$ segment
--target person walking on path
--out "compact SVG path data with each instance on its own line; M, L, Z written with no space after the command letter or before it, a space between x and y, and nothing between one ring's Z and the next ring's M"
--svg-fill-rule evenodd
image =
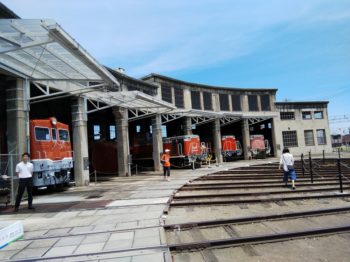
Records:
M25 188L27 189L28 199L28 209L34 210L35 209L32 204L33 199L32 195L33 179L32 177L33 173L33 164L29 162L29 157L30 157L29 153L26 152L22 154L22 161L16 165L16 175L17 175L19 179L19 183L17 196L15 204L15 208L14 210L16 213L19 209L20 204Z
M288 148L284 148L280 159L279 168L280 170L282 166L283 168L284 174L283 181L287 187L288 179L289 178L290 178L292 182L292 189L295 190L296 173L294 167L294 160L293 156L290 152Z
M171 167L170 160L170 151L169 149L165 149L165 153L162 154L161 161L163 165L164 179L165 180L170 181L170 165Z

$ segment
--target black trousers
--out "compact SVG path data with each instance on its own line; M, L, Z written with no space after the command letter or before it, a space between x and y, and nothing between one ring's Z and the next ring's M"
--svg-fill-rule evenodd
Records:
M164 177L168 176L166 177L170 177L170 167L167 167L163 166L163 169Z
M25 188L27 189L28 197L28 207L32 207L32 203L33 199L32 195L33 181L32 177L28 178L20 178L19 180L19 184L17 196L15 206L17 209L20 205L20 204Z

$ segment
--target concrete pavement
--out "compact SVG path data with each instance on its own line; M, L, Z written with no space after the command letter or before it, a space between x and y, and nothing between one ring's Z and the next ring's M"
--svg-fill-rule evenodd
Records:
M21 220L24 226L24 238L11 244L0 251L0 261L36 261L40 260L61 261L172 261L167 245L163 228L163 212L170 198L179 187L196 178L216 171L266 162L276 161L276 159L263 160L240 161L225 163L219 167L213 166L209 168L205 167L194 171L190 170L172 170L172 178L170 182L164 181L161 175L141 175L129 177L114 177L90 186L71 188L62 192L36 196L34 200L37 210L33 212L26 210L26 202L22 202L20 213L14 213L9 209L1 212L0 220Z

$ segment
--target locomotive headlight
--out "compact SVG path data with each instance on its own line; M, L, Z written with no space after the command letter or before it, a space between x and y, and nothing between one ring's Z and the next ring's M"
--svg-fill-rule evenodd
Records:
M55 117L51 117L50 120L51 120L51 124L55 126L57 123L57 119Z

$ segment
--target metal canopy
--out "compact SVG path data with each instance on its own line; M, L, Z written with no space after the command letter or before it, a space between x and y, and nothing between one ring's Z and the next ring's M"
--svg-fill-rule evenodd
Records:
M107 108L116 106L129 109L133 116L128 119L133 120L148 116L152 114L160 114L168 112L175 108L172 104L156 99L156 98L138 91L129 91L115 92L105 91L107 92L99 91L95 91L80 95L86 98L93 105L94 109L87 112L90 113Z
M12 19L0 19L0 67L10 72L33 81L49 80L54 81L102 82L114 86L119 86L119 82L84 49L53 20Z

